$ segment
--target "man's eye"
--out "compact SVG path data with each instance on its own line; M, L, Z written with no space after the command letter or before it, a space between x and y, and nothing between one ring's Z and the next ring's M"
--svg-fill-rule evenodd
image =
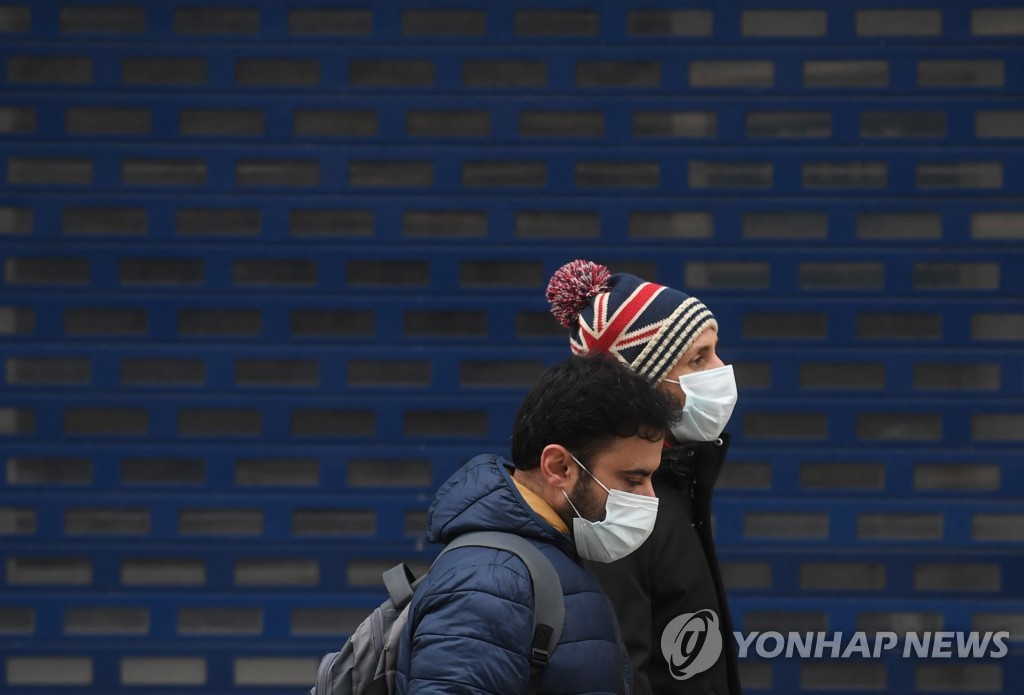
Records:
M638 479L627 479L626 482L629 486L636 487L642 485L642 481Z

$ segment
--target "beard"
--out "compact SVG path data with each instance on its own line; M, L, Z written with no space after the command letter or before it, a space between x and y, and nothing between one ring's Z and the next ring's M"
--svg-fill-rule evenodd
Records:
M583 519L594 522L603 520L606 512L604 503L598 497L598 486L588 475L581 475L568 496L572 506L567 504L560 515L570 529L573 527L573 520L576 516L573 505Z

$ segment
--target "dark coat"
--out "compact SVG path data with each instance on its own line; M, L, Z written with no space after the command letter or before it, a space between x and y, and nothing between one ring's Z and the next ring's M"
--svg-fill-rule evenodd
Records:
M528 571L520 558L505 551L476 547L458 548L441 556L416 591L410 607L409 624L398 649L397 693L452 693L514 695L527 692L533 615L533 592ZM573 540L544 521L526 504L509 475L510 463L493 455L475 457L441 487L428 513L428 537L431 542L446 543L463 533L486 530L512 532L531 540L551 562L559 575L564 596L565 614L562 634L539 681L540 694L628 693L629 668L612 605L593 576L581 565Z
M653 479L654 489L660 501L657 520L651 536L639 549L623 559L610 564L588 563L616 607L634 673L634 692L638 695L700 694L735 695L741 693L732 624L712 537L710 514L713 488L723 465L729 442L729 435L723 434L720 442L693 442L666 448L660 466ZM674 679L662 651L662 636L668 623L680 615L694 612L709 608L718 615L723 647L721 657L707 670L684 680Z

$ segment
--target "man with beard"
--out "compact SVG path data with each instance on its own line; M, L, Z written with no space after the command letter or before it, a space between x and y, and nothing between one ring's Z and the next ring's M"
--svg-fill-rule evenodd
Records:
M561 582L565 610L562 634L536 684L539 694L629 693L629 667L611 603L581 561L610 562L626 556L644 542L653 529L658 506L650 479L660 463L664 433L675 419L673 401L617 361L599 356L574 357L548 370L524 400L515 419L511 443L512 463L492 454L474 457L440 488L428 512L428 539L443 544L475 530L515 533L533 543L552 564ZM521 559L507 551L482 547L459 547L441 555L414 594L398 652L396 687L397 693L525 693L530 683L534 598L530 575Z
M680 417L666 432L666 441L652 486L660 501L655 530L639 550L616 562L589 565L615 605L634 672L634 694L716 693L738 695L741 691L729 612L711 533L710 512L712 493L729 445L729 435L723 432L738 397L733 372L717 355L718 323L709 309L694 296L626 274L611 274L606 267L579 259L563 266L553 276L546 291L553 315L570 331L570 347L576 355L611 355L675 401Z

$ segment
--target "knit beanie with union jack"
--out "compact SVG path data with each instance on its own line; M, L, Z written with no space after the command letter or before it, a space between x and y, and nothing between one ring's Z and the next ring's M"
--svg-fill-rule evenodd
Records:
M570 345L574 354L584 355L597 353L610 354L653 383L659 382L675 365L702 332L709 327L717 330L718 324L710 310L699 300L680 291L646 281L629 274L610 274L608 268L590 261L574 260L558 269L551 278L546 293L553 314L570 332Z

